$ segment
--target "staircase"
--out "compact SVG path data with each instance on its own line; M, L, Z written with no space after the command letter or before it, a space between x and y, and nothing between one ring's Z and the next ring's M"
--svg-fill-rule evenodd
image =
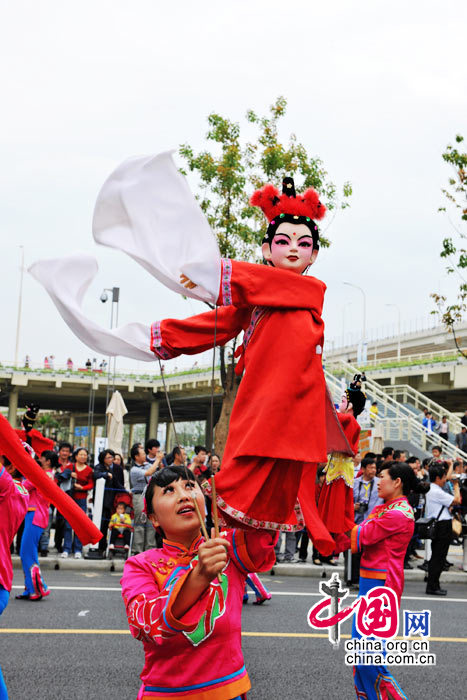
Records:
M455 459L460 456L467 461L467 454L442 438L437 434L427 432L423 427L412 406L408 407L398 401L386 392L384 388L372 379L367 379L364 389L370 402L377 401L379 410L376 422L382 429L385 442L389 443L393 441L409 443L416 452L422 453L428 456L432 448L438 445L442 446L444 459ZM332 364L327 364L324 372L328 386L334 401L339 402L345 387L352 381L355 374L359 373L358 368L348 363L339 362ZM428 407L429 400L424 397L426 401L422 405ZM441 415L448 415L446 412Z
M443 416L446 416L449 426L449 432L452 437L450 441L454 442L454 436L461 431L462 424L459 418L456 414L452 413L414 388L406 384L396 385L381 386L385 393L397 401L405 405L417 415L419 416L420 421L423 416L423 409L428 409L432 414L435 420L440 423Z

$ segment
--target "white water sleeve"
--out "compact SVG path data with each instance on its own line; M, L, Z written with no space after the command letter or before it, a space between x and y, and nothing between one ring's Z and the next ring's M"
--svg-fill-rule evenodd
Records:
M66 257L42 260L33 264L28 271L47 291L65 322L80 340L98 353L107 356L123 356L142 361L154 361L154 355L150 350L150 325L135 322L110 330L94 322L84 314L81 308L82 301L87 290L98 271L98 264L94 257L83 253L77 253Z
M185 178L178 170L169 151L155 155L130 158L118 166L107 179L98 195L93 218L93 233L96 243L125 252L167 287L181 294L215 304L219 292L221 269L221 258L216 239ZM182 273L199 286L188 291L180 283Z

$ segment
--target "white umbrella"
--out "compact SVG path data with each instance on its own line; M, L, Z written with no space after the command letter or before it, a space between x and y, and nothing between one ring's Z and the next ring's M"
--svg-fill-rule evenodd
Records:
M124 426L123 419L128 412L127 408L119 391L114 391L106 411L108 423L107 427L108 443L108 448L116 452L121 453Z

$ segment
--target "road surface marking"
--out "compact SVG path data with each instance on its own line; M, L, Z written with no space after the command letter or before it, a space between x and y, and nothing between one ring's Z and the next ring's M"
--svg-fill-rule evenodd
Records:
M106 629L68 629L40 628L32 629L12 628L10 629L0 629L0 634L73 634L104 635L130 635L130 630ZM328 639L328 634L319 633L255 632L250 632L244 631L241 636L250 637L293 638L319 638ZM467 638L445 637L428 637L425 641L435 642L467 643ZM346 634L340 635L342 639L350 639L352 635ZM406 637L396 637L396 639L406 640Z
M117 592L121 593L121 587L81 586L48 586L49 590L92 591ZM446 602L467 603L467 598L445 598L429 596L402 596L402 600L407 600L430 602ZM270 590L271 596L285 596L322 597L320 592L304 592L282 591L276 591ZM24 585L15 585L11 588L16 589L24 590ZM357 597L357 593L351 593L348 598Z

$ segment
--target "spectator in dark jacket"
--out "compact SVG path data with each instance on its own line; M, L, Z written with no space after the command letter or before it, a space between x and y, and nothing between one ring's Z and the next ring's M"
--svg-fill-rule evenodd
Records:
M115 497L118 492L125 492L123 474L123 470L121 466L114 463L115 452L110 449L105 449L99 454L98 461L94 468L94 476L95 482L101 478L105 479L105 485L102 512L101 526L100 529L103 534L103 538L99 542L99 549L102 553L106 548L106 540L108 525L112 511Z
M456 446L461 450L465 452L467 452L467 426L463 426L460 433L456 434L455 441Z

